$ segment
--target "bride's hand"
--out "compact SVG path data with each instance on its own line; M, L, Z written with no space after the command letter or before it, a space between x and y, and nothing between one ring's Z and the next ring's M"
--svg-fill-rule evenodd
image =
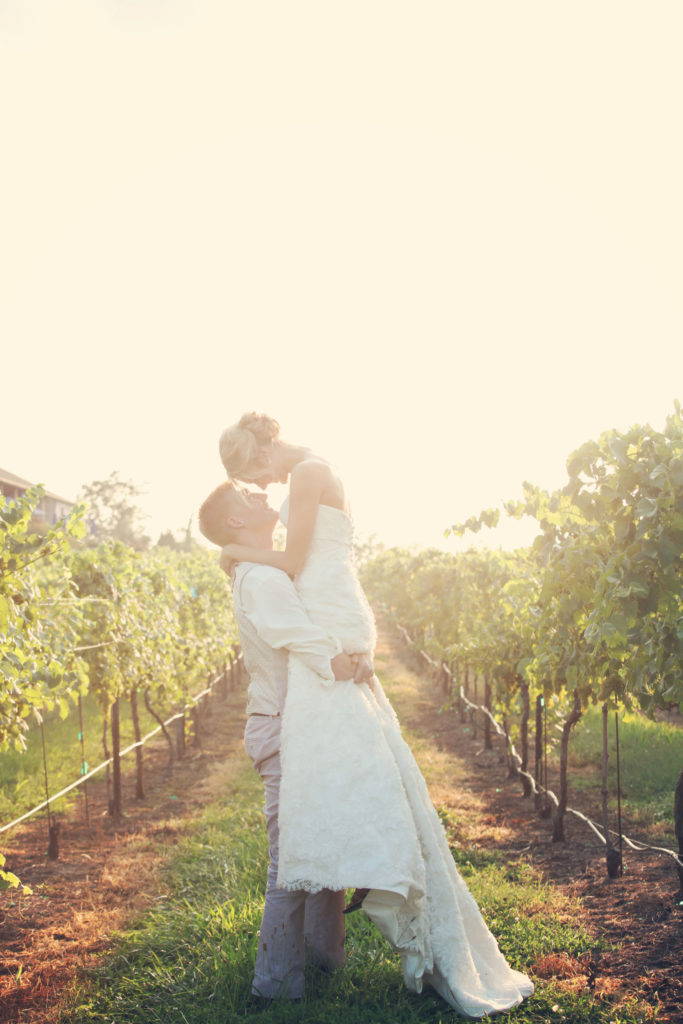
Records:
M238 560L238 554L237 550L239 546L235 544L228 544L223 547L220 556L220 567L229 575L231 574Z
M351 655L351 659L354 664L354 682L359 683L369 683L372 679L374 675L374 664L370 655L364 653Z

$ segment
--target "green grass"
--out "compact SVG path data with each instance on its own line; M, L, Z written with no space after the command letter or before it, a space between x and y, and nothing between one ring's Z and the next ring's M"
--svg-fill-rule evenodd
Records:
M36 724L31 727L27 735L27 749L23 752L15 750L0 751L0 824L8 822L45 800L42 741L40 727ZM56 793L79 777L82 763L78 709L72 705L69 716L62 720L56 711L45 716L45 731L49 786L51 795ZM102 713L94 695L88 695L83 700L83 727L86 763L91 770L104 760L102 741ZM135 741L129 703L121 701L121 749ZM140 700L139 711L141 728L144 734L157 725ZM55 804L54 810L61 812L79 798L80 787ZM111 750L111 738L107 742Z
M619 717L620 764L621 768L622 806L629 819L645 826L671 821L673 813L673 794L683 761L683 729L668 723L651 721L642 715L625 711ZM601 788L602 756L602 713L599 707L590 707L577 725L570 744L571 766L590 770L578 775L570 775L570 786L577 789ZM609 785L612 807L616 800L616 749L613 712L609 717Z
M253 1005L249 994L263 900L267 858L266 836L260 808L262 797L260 779L249 765L235 779L236 791L227 796L227 806L213 806L192 824L166 869L168 896L116 940L112 954L71 996L62 1018L64 1024L224 1024L235 1021L296 1024L437 1024L461 1019L429 990L418 996L408 993L403 986L399 960L362 912L348 918L347 967L331 976L310 968L305 997L299 1004L279 1001L269 1005ZM458 855L461 870L512 964L523 969L548 952L564 950L575 956L597 944L583 929L580 907L541 882L528 865L505 866L495 854L485 858L480 851L461 851ZM533 997L504 1019L525 1024L566 1020L578 1024L638 1024L648 1018L637 1010L618 1013L610 1002L600 1002L587 995L571 995L541 980Z

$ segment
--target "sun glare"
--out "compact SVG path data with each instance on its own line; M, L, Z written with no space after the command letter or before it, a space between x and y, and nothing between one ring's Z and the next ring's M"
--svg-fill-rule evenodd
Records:
M152 533L185 526L206 493L223 477L216 446L221 429L248 408L262 409L279 418L286 436L331 459L344 475L359 530L390 543L440 545L449 524L518 494L523 480L559 487L569 451L605 429L649 420L661 427L683 379L681 328L682 155L675 131L682 73L676 45L683 15L671 5L655 20L633 7L617 7L620 45L602 45L615 31L609 4L592 9L589 33L579 9L436 6L429 13L385 3L344 8L269 5L268 29L255 8L212 1L192 10L178 4L53 7L46 3L0 7L0 88L17 98L3 114L5 201L0 263L7 294L0 315L6 388L4 468L68 494L114 470L142 485Z

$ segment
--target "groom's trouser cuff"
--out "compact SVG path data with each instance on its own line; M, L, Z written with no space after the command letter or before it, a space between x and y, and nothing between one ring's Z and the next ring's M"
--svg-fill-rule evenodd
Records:
M255 751L249 749L265 785L265 816L270 848L265 904L259 939L252 990L254 994L272 998L298 998L303 995L306 948L308 944L313 962L328 969L334 969L344 964L345 920L343 916L344 893L324 890L314 896L302 891L290 891L277 888L279 840L278 814L281 771L279 753L261 761L254 757Z

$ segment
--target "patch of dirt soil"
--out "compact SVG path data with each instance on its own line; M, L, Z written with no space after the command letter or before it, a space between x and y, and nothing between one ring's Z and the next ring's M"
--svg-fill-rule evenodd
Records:
M433 799L455 809L459 835L464 835L466 843L484 850L497 850L505 859L528 861L562 891L581 900L588 930L604 939L606 948L574 962L563 954L554 959L547 956L534 965L531 973L565 979L563 985L574 990L588 989L619 1004L637 999L651 1007L659 1024L683 1023L683 908L674 861L662 854L633 852L623 847L624 876L610 880L606 871L604 847L585 824L570 814L565 819L565 843L552 843L551 819L538 817L533 798L522 798L521 782L509 777L503 740L494 734L492 748L486 751L481 723L476 733L469 715L461 722L457 711L441 711L445 696L438 683L428 680L424 663L397 638L386 631L378 651L378 664L396 657L423 678L420 701L397 707L402 724L416 734L431 738L441 754L458 756L460 768L451 761L450 785L430 784ZM593 792L571 792L571 777L569 805L598 820L600 813L600 779ZM623 833L647 841L636 826L623 821ZM676 848L672 820L670 837L655 844ZM556 788L557 780L550 779L550 788Z
M230 693L214 693L201 710L198 746L189 741L184 757L168 769L168 747L161 734L144 747L144 800L135 801L134 756L123 758L123 820L116 825L109 816L106 782L103 773L88 782L89 829L85 826L83 801L79 799L67 815L56 811L60 824L58 860L47 860L47 824L45 819L33 819L2 836L8 867L33 889L33 895L20 897L14 889L0 895L0 1022L47 1024L55 1018L60 993L81 970L95 964L109 944L112 931L123 928L132 918L165 895L159 871L188 824L202 807L230 790L230 779L246 756L242 747L245 695L240 685Z

